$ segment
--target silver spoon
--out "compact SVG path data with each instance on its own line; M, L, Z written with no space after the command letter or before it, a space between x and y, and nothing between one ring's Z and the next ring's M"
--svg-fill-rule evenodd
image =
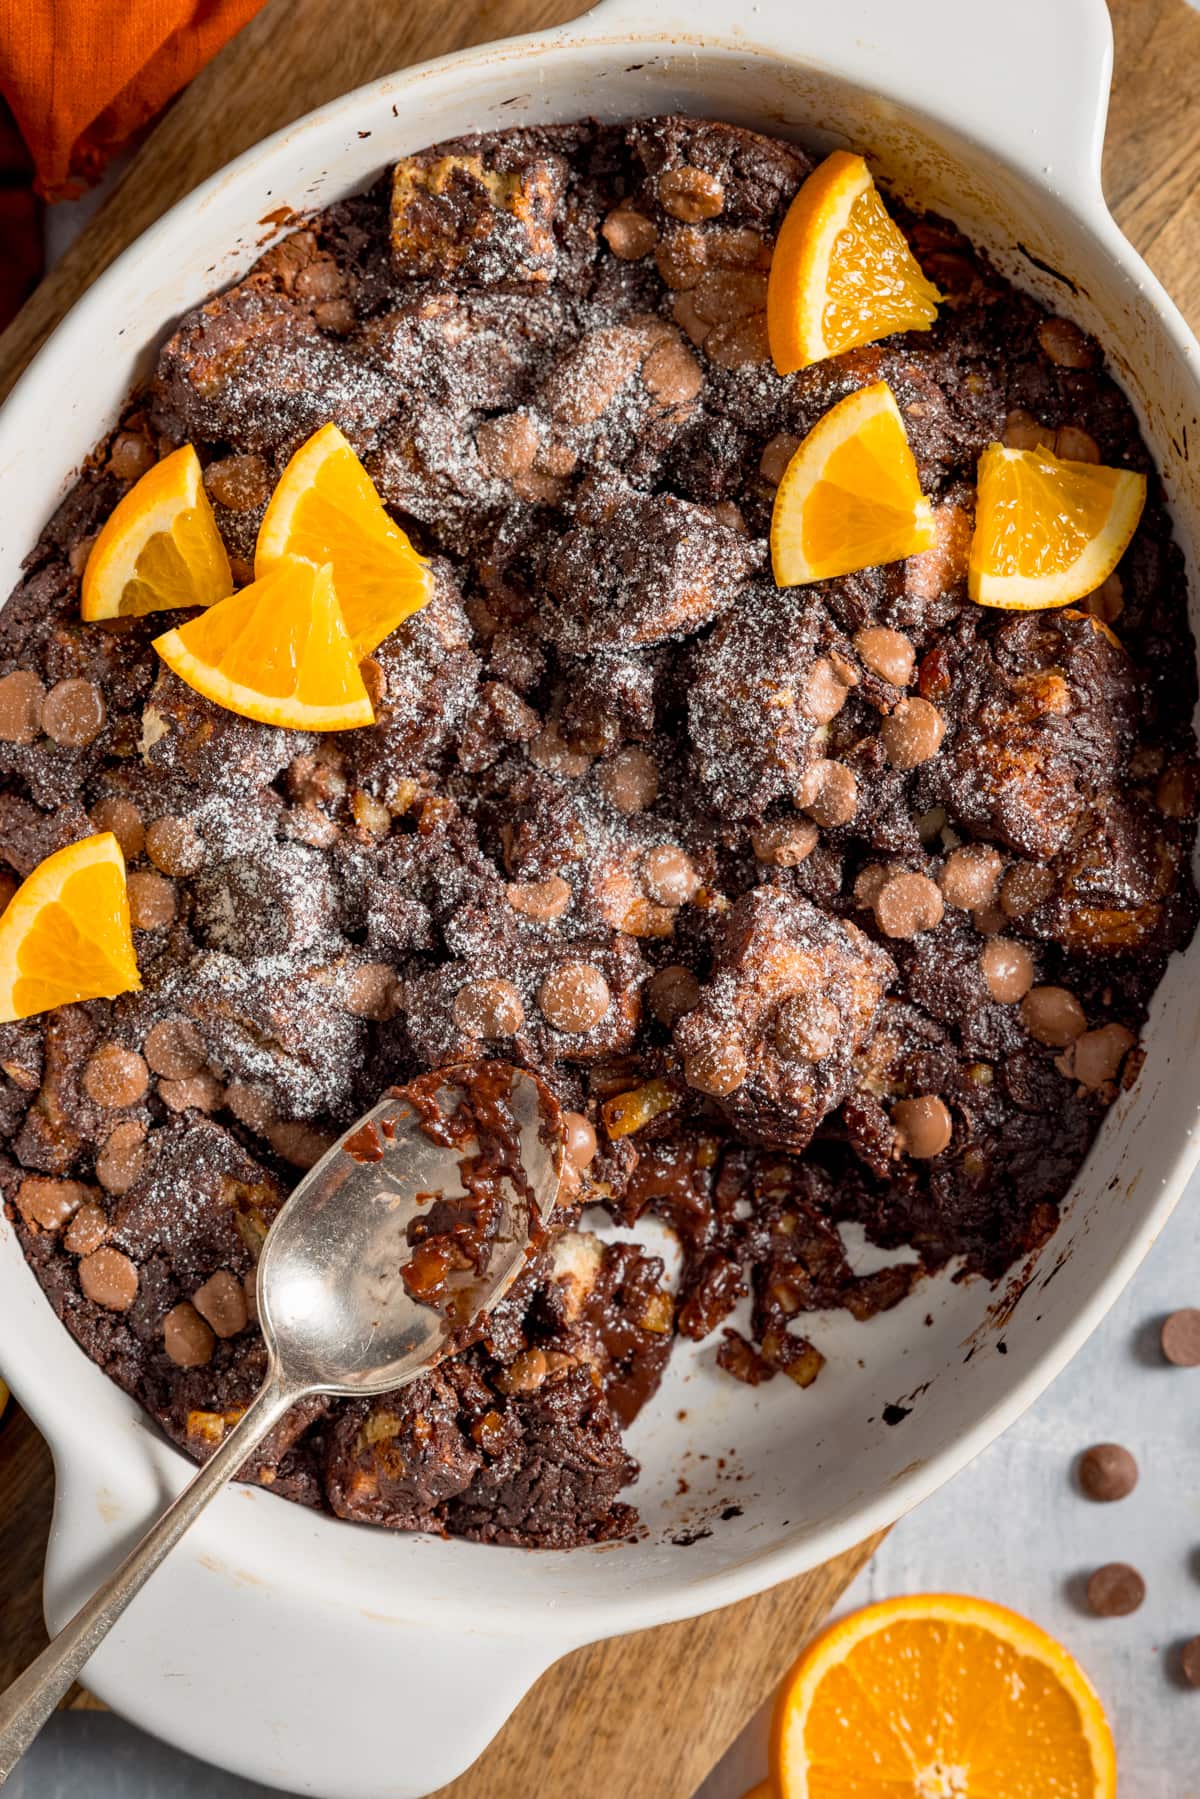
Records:
M557 1198L563 1167L562 1114L545 1088L529 1072L491 1062L447 1069L419 1084L415 1101L391 1093L358 1120L300 1182L271 1225L257 1270L258 1311L269 1360L264 1384L219 1447L125 1559L0 1699L0 1786L128 1604L201 1512L290 1408L312 1393L362 1397L401 1388L450 1353L506 1293L535 1246ZM453 1268L439 1281L436 1257L428 1304L413 1298L401 1271L421 1290L408 1226L440 1199L460 1202L459 1217L483 1197L492 1217L475 1266ZM436 1141L460 1135L468 1114L459 1108L464 1093L495 1125L460 1141Z

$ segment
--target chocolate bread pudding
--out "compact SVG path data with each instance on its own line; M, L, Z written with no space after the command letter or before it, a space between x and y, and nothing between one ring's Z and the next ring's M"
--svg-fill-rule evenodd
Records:
M1183 566L1136 417L1091 338L1011 285L947 222L891 208L941 301L935 323L777 375L764 307L774 241L812 160L796 146L718 123L668 118L474 136L413 156L269 247L245 279L188 314L41 538L0 617L0 844L5 898L54 849L111 830L124 852L141 990L0 1026L0 1175L7 1212L49 1300L84 1350L196 1458L210 1452L262 1381L265 1351L253 1317L255 1256L290 1185L385 1088L454 1062L495 1055L535 1070L566 1112L570 1167L554 1230L476 1343L402 1391L375 1401L305 1401L278 1428L245 1476L347 1519L512 1544L565 1548L635 1532L624 1430L656 1388L676 1336L707 1340L717 1379L794 1381L797 1432L823 1359L813 1313L836 1307L868 1320L944 1265L992 1281L1043 1243L1108 1106L1137 1073L1148 1000L1197 917L1190 863L1200 782L1190 721L1197 692ZM308 735L236 715L183 684L151 646L182 614L81 622L80 578L97 531L139 476L180 445L194 444L237 586L249 583L263 509L291 454L332 420L432 570L432 597L362 664L374 725ZM937 531L931 550L810 586L776 587L767 541L775 490L798 444L838 400L882 380L894 393ZM1012 612L972 603L966 589L979 456L995 442L1148 475L1147 505L1118 571L1074 607ZM651 1213L679 1240L679 1280L628 1234ZM841 1226L904 1256L868 1275L852 1270ZM618 1241L594 1234L598 1207L627 1231Z

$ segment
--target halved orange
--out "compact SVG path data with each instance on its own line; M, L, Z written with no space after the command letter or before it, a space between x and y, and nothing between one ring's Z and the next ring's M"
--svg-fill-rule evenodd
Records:
M767 316L769 345L776 370L784 375L899 331L930 328L941 296L923 274L902 232L887 212L862 156L836 150L808 177L793 200L777 237L768 281Z
M927 551L937 540L931 505L921 492L916 466L894 395L886 382L879 382L846 397L825 414L794 452L777 489L769 532L775 582L782 587L820 581Z
M169 667L191 687L227 710L269 724L313 731L334 731L372 724L375 716L359 670L359 656L349 637L335 595L331 568L286 556L266 575L181 626L155 639L154 647Z
M409 615L426 605L433 591L428 561L416 552L405 533L388 515L365 469L338 427L331 423L318 430L291 458L268 505L256 542L255 576L263 576L283 555L299 555L319 565L330 564L339 603L358 658L366 656Z
M203 483L200 462L190 443L154 465L120 500L95 540L83 575L81 609L85 622L160 610L211 605L234 589L228 557Z
M772 1775L782 1799L1112 1799L1116 1792L1116 1753L1101 1702L1084 1673L1064 1648L1032 1622L981 1598L934 1594L891 1600L854 1613L818 1636L785 1678L777 1703L770 1742Z
M45 858L22 883L0 918L0 1022L12 1022L61 1005L92 998L110 998L141 987L132 937L124 858L115 836L107 831L71 844Z
M985 450L978 463L976 516L968 570L969 597L983 605L1012 610L1031 610L1068 605L1094 591L1111 575L1133 536L1145 505L1146 476L1097 464L1060 459L1047 449L1019 450L994 443Z

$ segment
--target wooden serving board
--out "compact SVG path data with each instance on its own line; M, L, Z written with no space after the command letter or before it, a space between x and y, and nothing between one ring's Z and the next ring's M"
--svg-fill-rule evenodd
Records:
M873 1541L804 1577L709 1616L603 1643L567 1656L544 1676L471 1771L436 1796L440 1799L575 1799L581 1790L607 1799L634 1793L654 1799L689 1799L869 1555ZM584 11L578 0L390 0L269 0L267 5L163 117L106 203L0 340L0 396L6 393L34 351L101 270L164 210L236 154L320 103L392 70L462 46L560 23ZM1200 15L1183 0L1110 0L1117 37L1116 73L1106 148L1105 187L1117 218L1195 325L1200 324L1200 133L1196 132L1195 71L1200 65ZM39 1584L54 1482L49 1453L28 1421L13 1406L0 1424L0 1688L22 1668L44 1643Z

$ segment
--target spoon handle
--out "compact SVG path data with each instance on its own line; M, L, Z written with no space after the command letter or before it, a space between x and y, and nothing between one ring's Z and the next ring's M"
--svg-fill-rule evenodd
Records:
M124 1559L27 1669L0 1696L0 1786L7 1777L94 1652L136 1594L197 1517L300 1394L282 1384L273 1368L260 1391L211 1457Z

